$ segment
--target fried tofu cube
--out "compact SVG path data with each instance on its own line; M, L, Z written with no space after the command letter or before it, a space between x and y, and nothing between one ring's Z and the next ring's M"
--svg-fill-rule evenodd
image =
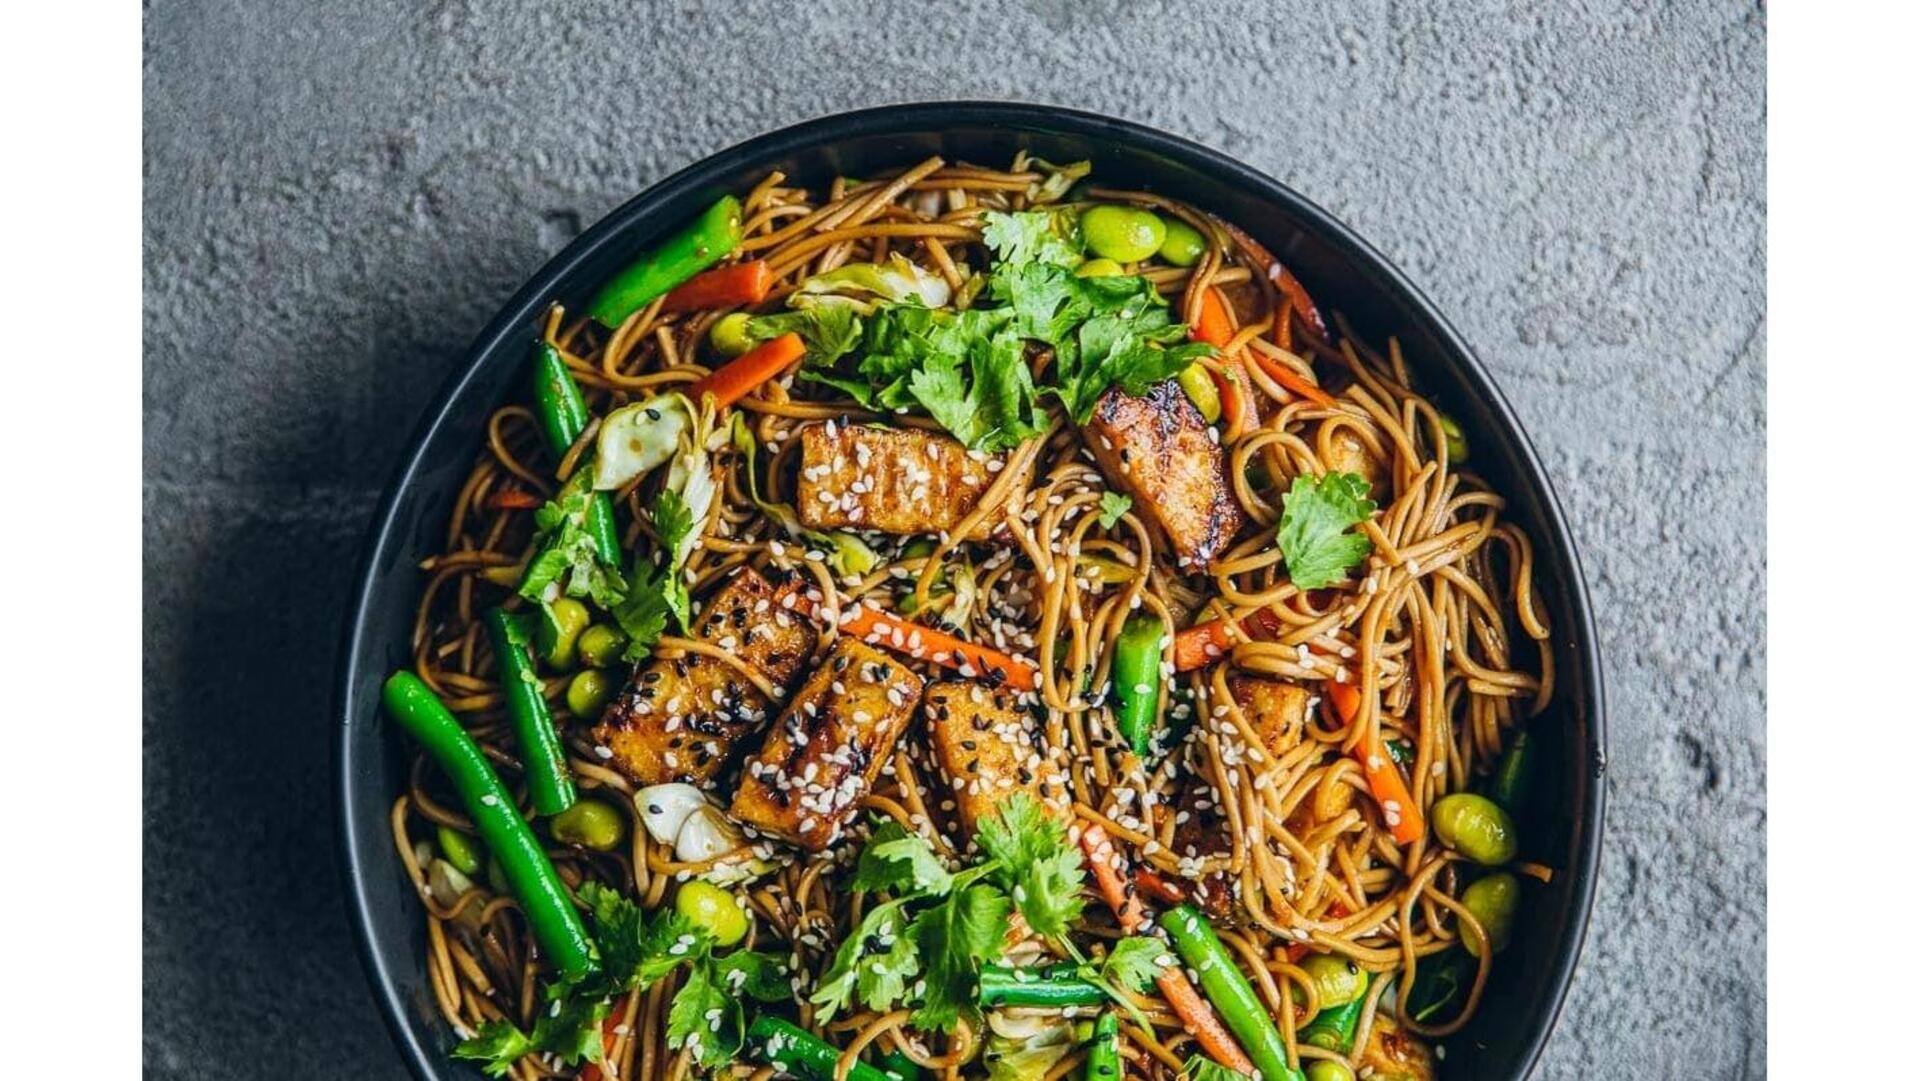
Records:
M963 828L971 836L981 819L989 816L1015 792L1025 792L1038 804L1064 815L1065 805L1064 779L1056 762L1050 757L1030 715L1005 696L971 680L942 681L927 686L923 707L931 750L950 784Z
M1327 453L1323 455L1323 462L1328 472L1346 472L1359 475L1366 481L1373 496L1378 499L1385 490L1387 479L1386 465L1372 453L1349 426L1341 426L1327 438Z
M1260 737L1264 748L1271 756L1278 757L1299 743L1305 728L1311 695L1305 688L1282 680L1236 675L1229 678L1229 689L1235 701Z
M1165 381L1136 397L1111 388L1097 402L1083 433L1107 481L1124 491L1169 540L1182 568L1204 569L1232 542L1245 517L1228 484L1225 452L1212 435L1200 412L1173 380Z
M956 439L927 431L826 423L802 429L802 459L795 505L802 523L812 529L852 528L904 535L950 533L970 515L997 478L1005 457L975 457ZM1004 531L1005 509L996 509L969 531L965 539L979 541ZM1024 498L1028 477L1014 477L1011 492L1001 508L1018 504Z
M773 703L731 663L695 654L675 659L656 658L639 668L593 729L594 739L611 753L608 763L642 785L679 781L704 785L731 762L744 739L762 728L773 712ZM752 568L744 568L711 597L694 628L694 637L727 652L783 690L791 687L818 643L813 625L776 604L774 587Z
M1436 1061L1432 1052L1423 1041L1400 1026L1384 1011L1377 1013L1367 1043L1359 1059L1360 1073L1376 1081L1433 1081L1436 1075Z
M852 816L917 709L924 682L898 661L859 641L842 637L793 698L746 769L729 811L733 818L765 834L816 852L828 848Z

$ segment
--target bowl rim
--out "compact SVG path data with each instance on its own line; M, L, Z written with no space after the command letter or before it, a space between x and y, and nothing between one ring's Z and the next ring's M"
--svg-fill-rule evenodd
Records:
M1559 498L1531 440L1476 352L1405 272L1344 223L1288 185L1219 150L1143 123L1078 109L1029 102L962 99L891 104L823 115L761 134L711 154L661 179L615 208L554 255L513 294L468 346L410 434L364 534L338 646L333 712L338 728L332 743L338 863L360 960L387 1028L410 1072L422 1081L440 1081L446 1055L425 1041L410 1017L394 970L374 939L375 914L364 884L371 865L390 851L363 852L352 829L354 688L363 677L360 658L376 563L394 542L398 512L436 430L448 422L489 356L510 336L521 333L564 278L620 242L634 222L686 190L712 186L750 159L775 157L849 137L984 125L1112 139L1180 161L1284 207L1301 228L1370 271L1457 363L1465 381L1509 434L1523 474L1538 486L1540 544L1550 545L1567 570L1566 589L1574 611L1556 614L1556 634L1568 633L1589 692L1587 747L1591 771L1570 858L1572 917L1551 961L1550 998L1520 1053L1518 1078L1530 1077L1564 1007L1591 920L1604 838L1607 751L1605 682L1587 583Z

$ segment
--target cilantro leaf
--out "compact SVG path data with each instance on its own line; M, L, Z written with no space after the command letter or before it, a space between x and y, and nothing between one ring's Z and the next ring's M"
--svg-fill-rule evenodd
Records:
M616 891L590 879L579 888L579 897L588 905L594 924L594 938L600 950L606 976L614 990L645 989L683 964L700 959L712 948L712 937L674 909L659 909L650 918L645 910Z
M637 661L644 659L666 630L668 619L673 610L668 598L669 575L642 555L636 559L626 596L612 607L611 614L628 639L623 655L626 660Z
M455 1059L480 1062L482 1071L489 1077L504 1077L519 1059L538 1050L531 1038L512 1023L502 1018L483 1023L473 1037L463 1040L452 1049L450 1056Z
M907 898L882 903L869 910L836 951L834 960L809 1000L821 1008L820 1017L825 1020L853 1002L857 996L879 1009L887 1009L906 995L906 981L919 971L918 948L909 935L905 909Z
M917 834L910 833L895 820L889 819L877 826L860 855L852 882L852 889L865 892L893 891L914 894L927 893L943 895L951 888L952 877L926 840Z
M1117 941L1100 965L1099 975L1102 982L1134 992L1143 992L1154 983L1163 969L1175 963L1174 958L1166 944L1157 938L1143 935L1135 935Z
M667 1041L670 1048L688 1048L702 1066L713 1069L726 1065L736 1057L744 1041L744 1011L737 999L728 995L713 977L710 964L694 966L673 1000L668 1014Z
M1315 477L1297 476L1283 499L1283 509L1278 528L1278 542L1291 582L1300 589L1317 589L1342 580L1372 552L1370 539L1349 530L1368 519L1377 508L1368 497L1368 483L1357 474L1342 472Z
M746 336L751 343L758 344L790 332L799 334L806 346L805 364L814 368L827 368L856 347L861 337L862 321L852 306L839 304L821 304L788 312L750 317L746 325Z
M1098 521L1103 528L1112 528L1127 511L1131 509L1133 502L1129 496L1111 491L1102 493Z
M998 955L1013 907L1007 896L994 886L976 882L955 891L917 916L909 929L924 965L925 990L922 1003L912 1016L911 1024L922 1029L952 1031L963 1012L974 1013L976 975L980 964Z
M534 512L535 528L545 539L523 578L518 592L529 600L545 603L550 588L558 584L568 596L586 596L602 607L611 607L622 596L627 584L616 566L603 562L588 522L596 496L591 486L592 469L577 468L553 499Z
M996 864L992 876L1009 890L1025 921L1037 933L1050 936L1063 934L1085 907L1081 892L1085 876L1078 850L1067 841L1065 828L1025 792L1016 792L978 825L976 840Z
M1045 210L1009 213L989 211L983 215L982 238L1000 262L1015 265L1036 262L1075 265L1081 261L1079 245L1073 241L1071 219Z
M762 1002L781 1002L792 998L787 961L776 954L737 949L730 954L712 959L713 981L731 996L745 995Z
M655 529L659 535L661 551L667 555L660 588L661 596L682 629L691 624L691 602L684 576L681 572L684 562L680 554L681 545L694 529L694 515L678 491L668 488L662 490L656 500L653 513Z

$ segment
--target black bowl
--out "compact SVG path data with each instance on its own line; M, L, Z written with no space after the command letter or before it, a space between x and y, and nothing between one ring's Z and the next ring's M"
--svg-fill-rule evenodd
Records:
M435 550L492 408L523 393L528 350L539 314L556 298L575 309L596 285L656 237L688 219L722 193L742 191L773 168L807 183L836 173L863 175L939 153L951 160L1001 164L1022 148L1053 162L1091 159L1103 183L1164 191L1246 227L1301 277L1324 307L1343 312L1373 342L1398 335L1424 391L1460 420L1472 441L1473 464L1509 499L1509 513L1536 542L1536 588L1551 615L1558 689L1550 712L1532 725L1546 766L1531 819L1520 824L1531 856L1556 869L1551 884L1530 888L1523 921L1474 1023L1446 1043L1442 1075L1452 1079L1517 1079L1528 1075L1557 1016L1583 940L1599 864L1605 756L1601 672L1588 600L1568 530L1542 467L1509 407L1465 342L1402 273L1326 212L1280 183L1216 151L1150 128L1094 114L1022 104L961 102L892 106L822 118L753 139L675 174L610 214L549 262L490 323L429 410L374 519L343 637L337 750L344 867L364 962L395 1039L416 1076L429 1079L480 1078L478 1070L445 1058L453 1036L433 1006L423 963L426 935L420 907L393 852L387 814L405 782L404 748L378 711L381 679L408 661L410 625L422 577L416 563Z

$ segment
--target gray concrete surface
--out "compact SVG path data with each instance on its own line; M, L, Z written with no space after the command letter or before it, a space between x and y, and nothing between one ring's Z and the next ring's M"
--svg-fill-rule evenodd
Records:
M339 900L326 778L333 641L362 524L427 397L495 306L570 235L660 176L748 135L819 114L885 101L968 96L1034 99L1107 111L1184 133L1247 159L1325 204L1409 270L1483 352L1539 446L1577 529L1605 638L1614 719L1607 866L1588 954L1540 1076L1733 1078L1765 1074L1764 419L1764 8L1738 4L1421 4L1316 0L1291 5L977 0L952 17L925 0L879 16L838 0L698 5L157 1L145 5L145 1064L151 1078L402 1077L366 992Z

